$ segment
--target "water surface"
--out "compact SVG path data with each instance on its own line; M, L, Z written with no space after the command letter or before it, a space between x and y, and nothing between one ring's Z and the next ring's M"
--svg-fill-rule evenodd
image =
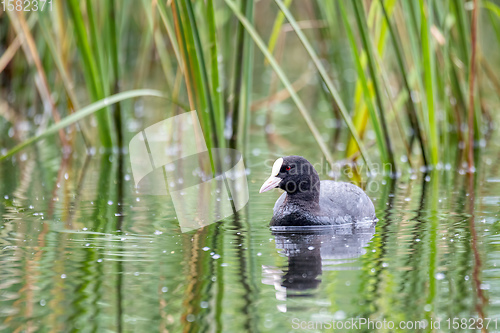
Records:
M295 323L366 318L398 322L442 320L441 331L449 331L444 323L449 318L500 318L500 225L498 221L500 184L498 145L493 142L486 148L493 153L483 154L474 178L455 168L411 173L404 171L398 180L377 176L363 185L374 202L379 220L376 226L358 229L344 228L329 231L287 232L270 230L268 225L279 190L259 195L258 190L270 171L268 160L277 156L262 149L251 151L246 156L250 201L237 215L194 232L182 233L168 197L135 194L127 156L97 154L86 159L77 153L66 160L31 149L1 164L0 285L0 329L6 332L108 332L291 332ZM500 327L489 326L489 332L500 331Z

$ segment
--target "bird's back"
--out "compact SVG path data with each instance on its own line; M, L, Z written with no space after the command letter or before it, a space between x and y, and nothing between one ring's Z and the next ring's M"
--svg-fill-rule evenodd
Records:
M307 206L296 207L288 205L285 200L287 195L286 192L281 195L275 204L273 220L278 224L281 218L289 218L293 216L300 216L309 219L316 224L339 224L355 222L372 221L376 219L374 206L370 198L366 195L362 189L355 185L350 183L325 180L320 182L319 211L312 212L307 210Z

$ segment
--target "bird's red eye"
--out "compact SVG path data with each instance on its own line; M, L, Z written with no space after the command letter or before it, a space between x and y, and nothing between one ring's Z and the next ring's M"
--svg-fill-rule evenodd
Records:
M287 170L285 171L288 171L292 168L289 166L288 165L285 169Z

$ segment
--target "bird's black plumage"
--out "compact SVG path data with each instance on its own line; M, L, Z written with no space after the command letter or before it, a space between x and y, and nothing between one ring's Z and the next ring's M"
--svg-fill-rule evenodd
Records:
M276 161L273 167L273 175L262 185L261 192L267 191L274 187L278 187L285 191L277 201L274 207L274 214L271 222L271 226L332 225L376 221L374 206L372 202L362 189L353 184L328 180L320 181L318 174L310 162L300 156L288 156Z

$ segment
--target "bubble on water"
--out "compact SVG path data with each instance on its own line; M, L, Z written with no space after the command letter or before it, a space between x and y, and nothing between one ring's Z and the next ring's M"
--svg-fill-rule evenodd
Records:
M313 250L316 248L314 246L310 246L309 245L308 250Z
M267 126L266 124L265 131L266 133L271 134L275 132L275 126L272 124L268 124Z
M474 8L474 2L472 1L467 1L469 2L465 2L463 6L465 10L470 11L472 11Z
M335 320L342 320L346 318L347 317L345 312L341 310L340 310L336 312L335 312L333 316Z
M252 150L252 154L255 156L259 156L261 154L261 150L259 148L255 148Z

